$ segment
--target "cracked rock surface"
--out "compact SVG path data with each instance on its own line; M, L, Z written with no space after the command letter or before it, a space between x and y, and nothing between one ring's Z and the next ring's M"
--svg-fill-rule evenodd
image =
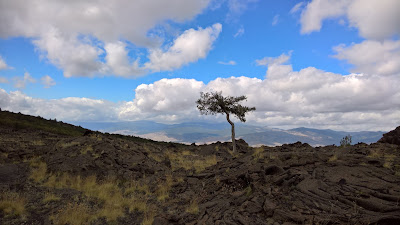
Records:
M0 190L3 194L0 204L0 224L68 224L55 219L69 205L85 203L88 208L88 224L193 224L395 224L400 224L400 147L395 140L399 132L389 133L377 143L368 145L361 143L351 146L342 147L330 146L315 148L300 142L274 147L251 148L242 140L238 140L238 154L230 153L231 143L218 143L198 146L125 139L112 135L93 133L73 137L32 129L16 129L0 125ZM98 212L108 204L109 199L103 199L74 183L94 176L98 184L110 178L115 182L116 191L121 191L123 197L128 198L128 190L133 181L140 188L133 189L145 203L147 207L130 210L130 203L121 206L122 213L113 219ZM10 213L3 203L7 197L7 193L17 193L24 198L24 213ZM39 173L40 165L47 165L40 179L32 175ZM53 201L45 201L48 192L58 197ZM60 182L68 176L73 178L58 186L55 181Z

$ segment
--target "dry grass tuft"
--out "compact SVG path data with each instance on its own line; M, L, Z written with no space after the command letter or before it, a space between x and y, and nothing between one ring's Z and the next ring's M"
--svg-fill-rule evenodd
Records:
M154 221L155 213L153 210L148 210L150 211L145 212L143 221L142 221L141 225L152 225Z
M82 154L87 154L89 152L93 152L93 148L92 145L88 145L84 147L80 152Z
M43 200L44 203L52 202L53 201L57 201L61 199L61 198L52 193L48 192L45 194L45 196Z
M92 213L93 217L89 217L89 222L94 218L105 218L107 222L113 222L117 220L117 218L125 215L125 211L127 208L130 212L136 210L143 212L148 211L147 201L149 197L150 193L149 187L144 184L142 185L134 181L126 184L126 188L120 187L118 185L118 180L111 178L107 179L101 182L98 182L96 176L90 176L86 178L82 178L79 176L73 176L65 173L60 175L51 175L44 185L49 187L58 188L71 188L82 192L86 196L92 199L95 199L100 202L102 207L98 210ZM166 182L167 185L171 186L170 182ZM69 208L65 209L69 211Z
M173 180L171 175L166 175L166 179L164 182L160 182L160 183L157 187L156 193L158 202L159 201L165 201L169 196L169 192L173 184Z
M191 201L187 209L186 208L186 212L193 214L197 214L199 213L199 209L197 200L196 199L192 201Z
M13 192L5 192L0 195L0 209L5 215L6 216L23 216L25 213L25 198L20 195L19 193Z
M374 149L370 151L367 157L372 158L379 158L383 156L383 154L381 150L379 149Z
M256 147L258 148L254 148L254 151L253 156L255 160L256 160L264 158L264 148L262 147Z
M45 180L47 171L47 164L44 162L40 161L40 159L39 158L35 158L30 161L31 172L30 179L31 179L38 183L43 182L41 181Z
M66 148L78 145L81 143L77 142L73 141L73 142L66 143L62 143L61 146L62 148Z
M338 160L338 158L337 154L335 154L327 160L329 161L327 162L334 162Z
M44 146L45 144L43 140L34 140L32 143L33 145L38 146Z
M189 151L184 151L180 153L176 153L171 151L166 151L165 156L170 160L171 164L172 170L176 170L180 168L184 168L186 170L194 169L197 173L201 172L206 169L206 168L217 164L218 162L216 155L206 156L202 156L196 155L193 153Z
M96 218L90 211L89 207L86 204L70 203L62 210L58 213L54 215L50 216L50 220L51 220L56 224L62 225L66 224L81 225L89 224L92 220Z

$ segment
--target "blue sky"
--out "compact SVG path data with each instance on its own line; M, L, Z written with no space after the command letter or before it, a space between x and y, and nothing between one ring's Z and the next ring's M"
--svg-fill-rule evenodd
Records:
M149 1L145 3L141 1L116 2L104 0L71 2L65 1L46 1L34 2L0 0L0 108L12 111L69 121L106 121L149 120L168 123L177 123L185 121L221 119L199 116L194 103L200 91L221 91L227 95L245 95L249 97L246 104L256 106L258 110L248 116L249 123L267 126L285 128L302 126L343 130L388 130L400 125L400 40L400 2L396 0L353 0L339 1L317 0L310 1L202 0Z

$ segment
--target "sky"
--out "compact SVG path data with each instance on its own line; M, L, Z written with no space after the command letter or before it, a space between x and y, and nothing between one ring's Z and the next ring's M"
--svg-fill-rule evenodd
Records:
M85 0L75 1L53 0L0 0L0 109L70 122L131 121L146 120L164 123L178 123L192 121L223 121L225 117L200 115L195 104L201 92L220 91L227 96L247 95L248 100L242 104L256 107L256 111L247 114L247 123L284 129L300 127L354 131L366 130L377 131L389 131L400 125L400 0L314 0L310 1L290 0L283 1L263 0L114 0Z

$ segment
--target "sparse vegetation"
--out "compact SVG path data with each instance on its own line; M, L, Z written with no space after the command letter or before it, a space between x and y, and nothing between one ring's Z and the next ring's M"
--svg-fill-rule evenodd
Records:
M343 137L341 141L340 142L340 146L343 147L350 146L352 143L352 136L350 135L346 135L348 136Z
M349 146L344 149L332 146L314 148L306 144L296 143L273 147L264 146L252 148L241 142L237 143L240 153L229 150L231 143L215 143L211 145L196 145L186 146L178 144L137 141L107 134L93 133L79 137L62 136L34 130L28 132L0 127L0 175L0 187L3 191L0 195L0 224L34 224L47 222L53 224L138 224L149 225L155 222L163 224L169 221L192 224L212 224L219 220L223 223L235 223L231 217L221 217L221 215L247 215L239 219L245 224L260 224L270 218L279 223L293 220L289 217L293 214L304 224L320 224L335 223L369 224L362 215L367 215L375 221L397 215L397 210L385 212L378 210L381 205L397 208L397 196L393 194L400 192L397 184L400 180L400 160L397 144L380 143ZM360 198L380 198L378 202L369 201L370 210L363 207L364 203ZM274 212L277 205L282 213L276 216ZM394 192L384 191L386 186ZM307 220L311 214L313 220ZM318 214L312 211L317 208Z
M256 160L264 158L264 148L262 147L256 147L258 148L254 148L254 151L253 156L255 160Z
M36 182L39 183L43 181L46 177L47 169L47 164L39 159L40 158L35 158L30 161L31 171L30 179L32 179Z
M128 182L125 187L119 187L117 180L110 178L102 182L98 182L96 176L90 176L84 179L79 176L72 176L66 173L59 175L50 175L47 181L44 185L48 187L59 188L71 188L82 192L86 196L97 201L101 202L101 207L90 214L87 214L87 206L72 204L64 210L68 211L74 209L82 211L88 215L83 222L84 224L87 218L90 221L95 218L105 217L107 221L115 221L118 217L122 217L126 207L130 211L137 210L143 212L147 212L147 205L146 203L150 192L147 185L141 185L133 181L132 183ZM57 219L64 222L64 212L61 212L61 215L55 215Z
M338 156L336 153L328 159L328 162L334 162L338 160Z
M187 209L186 208L186 212L193 214L197 214L199 213L199 209L197 201L199 200L195 199L191 201Z
M0 111L0 124L7 127L11 127L18 130L24 129L28 129L41 130L53 133L70 136L81 136L86 130L86 129L61 122L57 122L56 120L46 120L40 117L35 117L22 114L18 113L11 113L7 111Z
M96 217L91 211L88 205L84 203L68 203L65 208L60 211L56 214L53 215L49 217L55 224L60 225L69 224L78 225L82 225L89 224L92 220L96 218Z
M185 151L181 153L171 152L173 151L168 151L165 153L166 157L170 160L171 164L172 170L177 170L175 169L183 168L186 170L194 169L196 173L198 173L204 170L208 167L212 166L218 163L218 161L216 155L206 156L201 156L194 154L189 151Z
M25 212L25 206L26 202L25 198L18 193L16 192L5 192L0 195L0 211L2 211L5 215L6 216L11 216L9 217L16 216L24 216Z
M45 194L45 196L43 200L44 203L52 202L53 201L57 201L61 199L61 198L52 193L48 192Z

